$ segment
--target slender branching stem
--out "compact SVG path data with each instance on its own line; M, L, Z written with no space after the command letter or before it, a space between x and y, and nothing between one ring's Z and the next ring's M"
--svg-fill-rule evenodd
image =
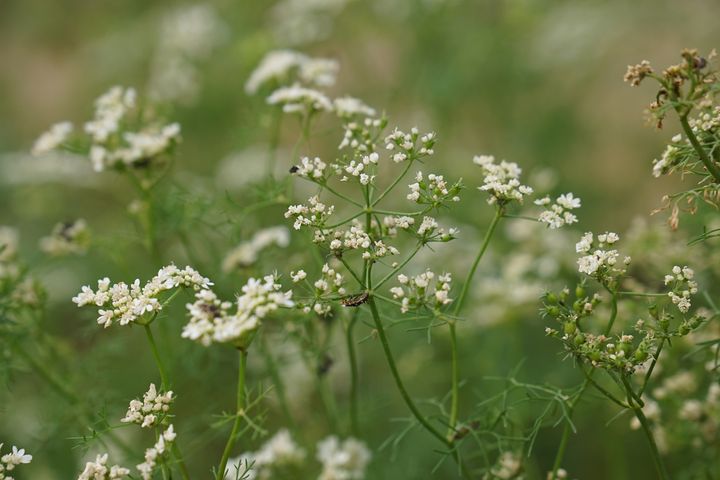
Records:
M225 477L227 465L230 456L237 440L241 424L245 414L244 410L246 399L245 385L246 375L247 351L240 347L239 352L238 378L237 383L235 419L233 423L232 429L225 446L220 462L216 477L216 480L223 480Z
M156 344L151 328L152 327L148 324L143 325L156 365L158 369L159 374L161 378L161 390L168 390L170 386L167 374L167 371L164 365L163 361Z

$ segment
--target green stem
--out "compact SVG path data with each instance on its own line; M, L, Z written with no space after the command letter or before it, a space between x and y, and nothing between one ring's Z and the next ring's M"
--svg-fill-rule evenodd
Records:
M157 367L161 378L161 390L168 390L170 386L166 372L166 370L161 357L150 326L148 323L143 326Z
M500 220L504 216L503 207L498 207L484 238L480 248L466 277L460 294L454 305L454 314L456 315L460 312L465 300L474 275L481 259L486 251L492 236Z
M451 344L451 405L448 432L448 440L453 441L453 437L458 420L459 406L459 377L458 354L456 331L456 323L454 319L452 319L448 322Z
M358 437L359 433L358 408L358 384L359 374L356 350L354 340L354 328L358 319L360 309L355 309L346 328L346 341L350 366L350 429L353 436Z
M402 180L409 170L413 164L413 159L408 159L406 166L400 175L394 180L392 184L387 187L377 198L377 199L369 205L373 207L377 205L384 199L387 194L392 191L397 184Z
M245 400L246 400L245 391L245 381L247 357L247 351L244 349L239 349L239 359L238 376L236 398L236 407L235 418L231 432L224 449L220 462L219 469L216 476L216 480L224 480L228 461L231 453L236 442L241 423L244 416Z
M387 337L384 327L380 318L379 312L374 300L371 295L368 301L373 318L378 333L386 359L397 387L406 405L419 423L430 433L448 447L452 449L452 443L424 417L415 404L406 389L398 371Z
M622 380L626 390L628 402L640 423L645 434L649 445L655 466L660 479L665 480L670 480L670 477L663 462L649 423L643 412L641 407L633 403L633 400L636 395L633 390L626 377L623 375Z
M710 158L708 154L700 143L688 122L687 118L689 111L687 113L680 115L680 122L683 129L691 144L697 153L700 159L708 171L714 178L716 183L720 183L720 169L714 161Z

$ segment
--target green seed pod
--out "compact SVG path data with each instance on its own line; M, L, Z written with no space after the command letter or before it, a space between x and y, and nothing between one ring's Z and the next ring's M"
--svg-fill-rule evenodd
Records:
M545 301L549 304L557 304L558 300L558 298L556 294L552 292L548 292L545 296Z
M574 322L570 321L568 321L564 323L563 328L564 333L570 335L576 332L577 328L577 327Z
M591 351L588 355L588 358L593 361L599 361L601 357L601 353L596 350L593 350L595 351Z
M557 318L559 316L560 312L558 307L553 305L547 307L546 310L549 315L555 318Z
M585 338L584 334L580 333L578 333L573 339L574 344L578 346L579 346L585 343Z
M576 300L573 304L573 308L574 312L579 313L581 313L584 309L584 302L580 300Z
M634 356L635 360L641 362L645 361L648 357L648 352L643 349L639 349L635 351Z
M575 293L576 298L580 299L585 297L585 290L583 285L581 284L576 286Z

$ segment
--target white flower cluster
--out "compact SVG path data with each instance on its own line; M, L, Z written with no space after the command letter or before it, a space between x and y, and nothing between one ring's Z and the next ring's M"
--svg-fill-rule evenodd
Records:
M406 313L411 309L415 309L424 306L436 312L444 306L449 304L453 301L449 296L452 278L450 273L446 273L438 275L428 269L419 275L409 277L403 274L398 275L397 279L401 286L392 287L390 291L394 298L401 301L401 312Z
M153 472L157 464L158 458L165 454L168 450L169 446L173 443L176 438L176 434L174 430L172 423L158 438L156 443L145 451L145 459L143 463L137 465L137 468L143 480L151 480L153 476Z
M487 203L492 204L498 203L503 204L515 200L519 202L523 201L524 196L531 194L533 191L531 187L521 184L519 178L522 172L521 168L516 163L503 160L499 163L495 163L495 156L482 155L473 157L473 162L481 168L483 177L483 185L478 188L482 191L488 192L490 196Z
M297 77L304 82L318 86L329 86L335 84L335 79L339 66L336 61L330 59L312 58L298 52L290 50L278 50L267 53L256 68L251 74L245 85L245 92L250 95L257 93L265 84L281 84L286 83L291 79L293 74L297 73Z
M243 268L250 266L256 262L260 253L265 249L273 245L282 248L288 247L290 240L289 230L283 226L276 226L267 228L257 231L249 241L243 242L228 252L223 260L222 265L223 271L228 272Z
M373 152L369 154L362 156L360 160L351 160L349 164L344 168L344 172L354 177L357 177L362 185L367 185L376 179L374 175L367 173L370 168L378 164L379 156L377 152ZM343 176L339 181L347 181L349 177Z
M169 391L159 394L155 385L151 383L147 391L143 396L143 401L135 399L130 402L126 415L121 421L124 423L133 423L138 424L143 428L155 426L159 423L164 415L168 413L171 404L174 399L173 391Z
M190 320L183 328L181 336L208 346L213 342L222 343L232 343L245 348L262 320L270 313L282 307L287 308L293 307L292 296L292 291L280 292L281 285L277 283L275 275L268 275L261 279L250 278L242 288L242 295L238 297L236 302L237 308L235 314L230 314L231 302L221 301L214 292L208 289L202 290L197 293L195 302L186 306L189 314Z
M405 197L409 200L419 204L430 205L435 207L447 201L459 202L461 198L457 195L462 187L459 182L453 185L449 185L442 175L430 174L425 178L422 172L418 171L415 177L416 182L409 185L410 193Z
M446 231L444 228L440 227L437 221L434 217L424 216L422 221L419 226L416 233L425 243L433 241L442 242L447 242L456 238L458 231L456 228L450 228Z
M318 195L308 198L308 205L303 204L291 205L285 213L285 218L289 218L294 217L295 219L293 226L294 230L299 230L303 225L321 228L334 211L335 207L331 205L328 206L320 201Z
M89 244L89 230L86 223L82 218L71 222L59 223L55 225L50 235L41 239L39 243L40 249L47 254L53 256L61 256L71 254L82 254L87 251Z
M354 438L348 438L341 442L337 437L331 436L318 443L317 448L317 458L322 464L322 471L318 480L362 480L365 476L365 470L372 457L371 453L364 443Z
M109 480L122 479L130 474L130 470L119 465L107 466L108 454L106 453L101 455L97 455L94 462L87 462L84 469L78 478L78 480Z
M581 200L573 195L570 191L569 193L563 194L556 198L555 202L551 204L551 200L549 196L536 200L534 203L539 206L549 207L539 215L538 220L542 223L547 224L550 229L555 229L578 222L578 218L570 211L581 207Z
M94 120L85 123L85 130L91 137L90 159L94 169L98 172L119 165L133 166L143 164L168 151L180 140L180 125L176 123L161 126L146 122L142 125L142 129L138 131L123 131L125 117L137 107L135 89L115 86L96 100Z
M413 127L409 133L405 133L397 128L389 135L385 138L386 150L394 152L391 159L396 163L401 163L405 161L413 161L434 154L433 146L436 142L436 136L434 132L427 133L421 136L417 128Z
M700 130L704 132L715 132L720 126L720 106L715 106L715 108L710 111L705 111L701 113L695 118L690 120L690 125L696 133Z
M165 15L158 31L158 43L152 63L148 88L150 96L155 100L166 102L176 102L188 105L195 101L200 89L200 70L195 63L208 57L214 49L229 37L228 27L222 20L219 14L212 5L205 3L184 5L173 9Z
M306 459L306 453L292 438L288 430L284 429L277 432L274 436L264 443L258 451L245 453L229 461L225 475L226 480L234 479L235 471L242 471L243 465L252 464L252 473L244 478L248 480L271 480L276 469L300 464Z
M404 230L409 230L415 223L415 218L408 216L396 216L388 215L383 218L383 225L385 228L385 233L387 236L394 237L398 234L398 228Z
M365 118L362 122L358 121L347 122L344 126L344 134L343 139L337 149L341 150L349 147L354 151L356 155L363 155L376 150L376 146L375 142L377 137L384 128L386 121L385 119L369 118Z
M13 446L10 453L4 454L0 459L0 480L14 480L12 476L8 473L13 471L17 465L24 464L29 464L32 460L32 455L26 454L24 449L19 449L15 446ZM1 451L3 444L0 442L0 451Z
M333 106L332 101L324 94L317 90L304 87L298 84L280 88L273 92L266 100L269 105L281 105L284 113L300 113L304 115L309 115L321 111L333 111Z
M500 480L509 480L518 478L518 476L522 471L522 466L521 455L514 452L506 451L500 455L495 466L491 470L492 477Z
M671 299L672 303L676 305L680 312L687 313L691 306L691 302L690 297L698 292L698 285L694 279L694 270L686 266L674 266L671 275L665 275L664 282L665 285L672 285L672 291L668 292L668 295Z
M614 249L605 249L606 247L614 245L620 239L616 233L608 232L597 236L598 247L594 250L594 237L592 233L588 232L582 236L580 240L576 245L576 253L588 254L578 259L577 263L579 272L584 273L601 281L605 280L611 277L619 276L625 274L625 269L617 266L619 255L618 251ZM621 263L625 266L629 265L631 258L626 256Z
M173 264L160 269L156 275L142 287L138 278L130 286L123 282L111 285L110 279L106 277L98 281L97 291L93 291L89 286L83 286L81 292L71 300L79 306L92 305L104 308L99 309L98 323L108 328L113 322L117 322L121 325L127 325L136 321L147 313L159 311L164 307L157 297L162 293L180 287L187 287L196 290L206 289L213 284L190 266L180 269Z
M298 165L291 168L291 173L316 181L323 179L328 165L318 157L311 159L308 157L303 157Z
M351 119L355 117L373 117L376 115L376 111L367 105L362 100L349 96L343 96L345 97L340 97L333 100L334 109L338 117L345 119Z
M653 165L652 172L653 176L657 178L663 175L670 173L681 157L679 156L682 139L681 133L676 135L671 138L671 144L667 145L660 158L653 160Z
M343 276L328 264L326 262L321 269L322 274L320 278L313 283L313 298L308 302L297 303L299 307L306 313L314 312L319 315L327 315L332 310L331 301L346 294L346 290L344 286L345 280ZM296 283L307 277L306 273L301 270L297 272L291 272L291 276Z
M71 134L74 128L72 122L60 122L53 125L36 140L31 151L32 155L37 156L45 154L53 151L63 144Z

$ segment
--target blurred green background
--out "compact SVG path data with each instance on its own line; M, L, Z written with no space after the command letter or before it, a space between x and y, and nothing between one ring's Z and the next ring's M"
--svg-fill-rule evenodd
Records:
M255 218L233 218L233 207L247 200L245 185L261 179L269 118L262 98L245 96L243 83L265 53L276 48L292 48L311 55L336 58L342 67L332 95L353 95L391 116L391 125L438 132L434 169L472 185L479 183L471 161L473 154L487 153L516 162L535 175L552 168L561 191L572 191L583 198L580 229L626 231L637 216L647 217L674 183L650 177L650 164L676 130L671 122L659 133L642 116L654 92L648 85L633 90L621 81L626 66L645 58L657 65L674 63L682 46L706 52L719 45L720 2L708 0L567 1L359 0L288 0L277 2L244 0L205 2L215 13L210 47L193 58L192 93L164 104L164 113L184 127L166 208L176 213L163 221L168 235L191 222L197 226L194 248L202 262L217 270L223 253L260 226L284 224L281 206ZM164 54L163 25L188 2L125 0L1 0L0 17L0 224L19 227L23 254L50 292L45 326L57 339L61 370L85 387L92 404L106 409L109 420L123 414L128 400L140 394L156 376L139 332L121 328L100 332L89 314L77 310L69 300L81 286L103 276L127 280L150 277L156 266L147 262L126 209L133 196L131 188L112 174L95 174L86 161L75 158L37 159L27 154L35 138L52 123L63 120L82 122L92 114L92 100L115 84L138 87L141 95L150 90ZM535 288L529 297L507 307L467 313L473 327L461 332L462 372L476 392L465 391L464 409L497 386L481 380L488 375L505 375L522 363L519 378L568 386L579 381L569 361L561 365L555 344L543 336ZM0 442L22 444L35 455L35 462L18 473L17 479L72 479L88 454L66 437L82 433L61 401L19 363L6 376L7 389L0 402ZM361 343L364 432L375 455L368 479L453 478L449 461L434 473L433 440L417 429L394 452L376 449L393 431L392 416L405 416L376 341ZM163 322L160 341L173 360L170 367L177 382L179 439L233 404L234 353L175 341L180 323ZM587 401L581 407L565 466L573 479L654 479L640 432L629 432L625 420L604 425L612 414ZM446 389L447 342L443 336L429 348L422 333L393 338L411 389L418 397L441 396ZM43 262L35 246L57 221L85 217L94 233L95 247L86 257ZM301 427L311 441L330 433L312 407L314 399L306 374L289 372L286 380L296 391ZM469 191L452 218L471 236L482 231L492 213L477 192ZM561 429L543 429L532 452L528 478L543 478L551 463ZM205 465L222 446L222 436L195 439L186 453L197 478L209 478ZM333 379L340 403L347 393L342 348L338 342ZM287 168L298 130L288 121L282 133L281 169ZM237 291L249 272L218 277L227 296ZM512 252L530 243L509 233L494 250ZM284 252L273 251L258 269L284 262L294 263ZM186 263L186 253L168 242L165 259ZM463 269L464 247L455 245L444 254ZM329 152L336 144L337 134L317 140L318 152ZM283 424L271 404L266 427L272 433ZM501 263L491 258L483 276L500 279ZM254 365L255 379L269 382L262 364ZM552 242L531 246L538 255L553 247ZM182 304L172 307L168 316L183 317ZM571 245L565 236L558 235L554 245ZM507 300L508 290L499 289L496 301ZM247 449L256 448L261 439L247 440ZM208 204L188 200L200 194ZM274 347L282 358L283 344Z

